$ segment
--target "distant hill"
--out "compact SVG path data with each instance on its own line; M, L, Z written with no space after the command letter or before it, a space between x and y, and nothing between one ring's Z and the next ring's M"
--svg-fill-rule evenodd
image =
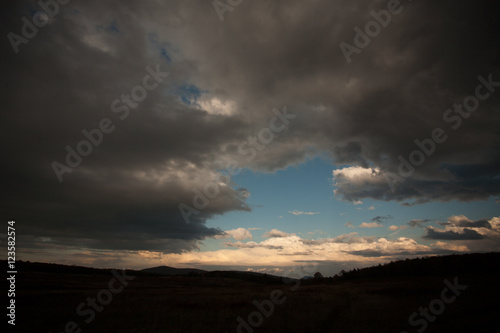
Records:
M250 282L266 284L276 284L289 283L295 280L291 278L285 278L268 274L255 272L235 271L207 271L199 269L185 268L177 268L166 266L160 266L139 270L126 270L128 274L136 276L160 276L183 277L223 278L228 279L232 279ZM50 263L46 263L23 261L16 261L16 270L23 272L32 272L55 273L91 275L110 275L113 269L109 268L95 268L72 265L66 265ZM0 265L7 266L7 260L0 260Z
M243 271L211 271L203 274L203 277L214 278L223 278L236 279L251 282L269 284L284 284L284 278L279 276L272 275L264 273L253 272ZM291 278L287 280L292 280Z
M121 269L103 268L95 268L73 265L68 265L49 263L32 262L28 261L22 261L20 260L15 263L16 270L22 272L33 272L56 273L79 274L106 275L111 274L111 270L119 270ZM131 270L125 270L128 272L134 272L135 275L147 275L139 271ZM0 260L0 265L4 265L1 267L7 267L7 260Z
M177 268L166 266L157 266L159 267L147 268L140 271L153 274L175 276L197 276L207 272L208 271L198 269L184 268Z
M235 279L250 282L269 284L283 284L283 278L279 276L271 275L263 273L243 271L207 271L198 269L184 268L177 268L166 266L160 266L158 267L149 268L141 270L141 272L152 274L168 276L197 276L205 278L218 278Z
M500 252L492 253L479 253L439 256L400 260L381 265L352 270L347 272L343 271L333 277L318 278L306 277L302 279L306 284L327 283L335 283L345 281L361 279L374 279L396 277L433 276L456 275L493 275L500 276ZM160 266L141 270L127 270L128 273L137 276L171 276L233 279L264 284L277 284L290 283L296 279L255 272L235 271L207 271L199 269L185 268L177 268L166 266ZM16 261L16 270L23 272L34 272L80 274L105 275L111 274L111 269L101 269L72 265L72 266L57 264L22 261ZM6 266L7 260L0 260L0 265Z

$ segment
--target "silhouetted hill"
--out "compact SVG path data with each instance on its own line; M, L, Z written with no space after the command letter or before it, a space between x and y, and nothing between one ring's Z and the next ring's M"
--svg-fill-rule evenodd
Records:
M143 272L167 276L199 276L205 278L216 278L235 279L249 282L269 284L282 284L283 280L282 277L267 274L263 273L242 271L207 271L198 269L184 268L177 268L166 266L161 266L157 267L149 268L141 270Z
M68 265L49 263L32 262L28 261L24 261L18 260L15 264L17 271L22 272L35 272L56 273L79 274L103 275L107 275L111 274L112 268L95 268L73 265ZM133 273L138 276L141 275L146 275L149 273L132 270L125 270L128 272ZM0 260L0 265L7 267L7 260ZM122 270L116 268L113 270Z
M500 253L479 253L428 257L413 259L409 259L392 262L385 264L362 269L355 269L345 273L339 278L342 280L361 278L393 277L405 276L454 275L465 275L500 274Z
M221 271L204 272L197 276L172 276L153 274L146 271L127 271L127 275L134 278L123 280L110 270L42 263L16 262L18 273L16 277L16 329L20 332L66 332L69 323L75 323L82 331L99 333L112 331L127 332L239 332L242 318L248 322L260 313L265 322L257 331L298 333L307 332L417 332L416 328L424 329L422 310L432 308L436 319L428 322L424 333L457 332L488 332L496 325L497 309L496 303L500 296L500 253L486 253L424 258L398 261L378 266L352 270L334 278L323 278L318 274L313 278L287 283L285 278L253 272ZM445 281L467 287L445 302L445 311L436 312L436 303L449 286ZM96 320L90 320L91 301L106 310L94 312Z
M255 272L233 271L211 271L203 274L203 277L214 278L223 278L236 279L251 282L269 284L283 284L283 278L279 276L270 275L268 274Z
M219 278L233 279L250 282L266 284L283 284L283 278L276 276L262 273L238 271L207 271L199 269L185 268L177 268L166 266L159 266L140 270L126 270L127 273L136 276L165 276ZM112 269L103 269L72 265L67 265L48 263L44 263L24 261L16 261L16 269L21 272L39 272L48 273L71 274L98 275L110 275ZM7 261L1 259L0 264L6 267ZM286 282L293 281L289 277Z
M375 266L359 269L354 269L346 272L342 271L331 278L312 279L304 281L305 283L312 284L330 282L338 282L362 279L378 279L398 277L442 276L457 275L465 275L469 276L490 274L493 275L500 275L500 252L494 252L491 253L456 254L452 255L428 257L401 260Z
M431 276L460 275L482 275L487 274L500 275L500 252L480 253L427 257L401 260L381 265L358 269L354 269L347 272L343 271L333 277L317 278L303 277L303 282L310 284L349 281L349 280L381 278ZM161 266L140 270L126 270L127 272L136 276L151 276L155 275L174 276L197 276L205 278L221 278L234 279L251 282L269 284L281 284L285 282L289 283L295 279L255 272L233 271L205 271L200 269L182 268L177 268L166 266ZM81 266L23 261L16 261L16 270L24 272L34 272L99 275L110 275L112 269L101 269ZM7 260L0 260L0 264L7 266Z
M198 269L184 268L177 268L166 266L157 266L159 267L147 268L140 271L150 273L171 276L187 276L185 275L193 276L197 276L202 274L203 273L207 272L208 271Z

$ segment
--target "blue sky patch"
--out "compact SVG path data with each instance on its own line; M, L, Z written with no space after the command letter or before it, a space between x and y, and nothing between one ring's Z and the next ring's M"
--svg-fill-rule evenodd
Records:
M168 42L161 42L159 39L158 35L155 33L150 33L148 36L149 41L153 48L154 49L159 52L159 54L168 62L166 63L171 63L172 59L170 53L173 52L171 44Z

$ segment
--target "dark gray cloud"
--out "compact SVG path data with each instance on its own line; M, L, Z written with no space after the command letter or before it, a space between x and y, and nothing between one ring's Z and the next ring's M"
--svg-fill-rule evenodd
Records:
M462 232L458 232L450 230L446 231L442 231L438 229L431 228L427 227L426 230L426 234L423 238L431 239L444 240L480 240L486 237L480 234L476 231L472 229L466 228L463 229Z
M323 238L315 240L307 239L300 239L300 243L301 242L306 245L319 245L329 243L344 243L348 244L365 243L372 243L376 241L377 237L373 236L355 236L358 234L355 232L352 233L339 235L339 236L331 238Z
M385 223L386 221L387 220L392 219L394 218L390 215L386 215L388 216L377 216L371 219L371 221L374 221L380 223Z
M433 221L429 219L414 219L406 223L412 227L418 226L419 227L423 227L424 224Z
M474 221L469 220L469 219L464 216L461 218L459 218L453 221L441 222L437 223L444 226L446 226L467 227L468 228L483 228L492 229L491 225L487 219L481 219Z
M4 177L2 214L23 221L26 236L48 239L55 244L72 244L100 249L144 249L172 252L194 249L199 240L221 234L220 230L205 226L206 219L232 210L251 210L245 203L249 193L234 184L219 187L220 193L186 224L177 207L181 203L193 205L194 189L202 190L229 159L235 165L261 171L273 171L293 165L317 154L329 154L338 165L353 165L397 173L399 154L406 158L416 148L414 140L427 138L435 127L443 127L448 137L413 175L391 190L381 172L376 181L357 184L347 181L337 184L337 197L352 201L367 198L415 203L437 200L480 200L499 195L500 134L498 130L500 91L493 93L456 131L443 121L443 112L474 92L479 74L500 81L497 3L491 0L477 5L468 1L403 2L404 10L348 65L338 45L343 41L352 43L355 26L363 27L371 18L368 12L385 8L386 1L316 1L312 3L279 0L244 2L221 23L210 1L105 1L72 1L60 7L60 12L15 54L7 37L3 39L1 70L3 79L0 136L0 149L6 161L0 167ZM83 137L82 130L94 130L106 116L116 127L79 165L59 183L50 164L54 161L64 163L67 145L74 148ZM143 82L147 66L157 66L170 75L122 120L110 109L113 101ZM255 158L237 151L240 144L269 124L273 109L284 107L297 117ZM30 18L39 8L35 1L6 2L1 14L1 32L21 34L23 16Z
M494 242L499 242L498 234L499 232L498 223L495 218L489 220L485 219L471 220L465 216L452 216L445 222L439 222L438 224L445 227L442 229L431 227L426 227L426 235L423 237L429 239L452 240L485 240L488 238Z

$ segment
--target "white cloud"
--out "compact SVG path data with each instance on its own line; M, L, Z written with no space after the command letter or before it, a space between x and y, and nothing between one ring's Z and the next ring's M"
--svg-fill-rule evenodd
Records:
M209 113L210 114L214 114L228 116L235 114L238 107L236 102L228 100L229 101L224 101L216 97L202 96L197 100L197 103L201 109Z
M360 200L356 200L358 201L354 201L353 204L356 205L360 205L364 203Z
M376 208L373 206L371 206L367 209L369 210L373 210Z
M370 228L383 227L383 225L379 223L375 222L368 223L364 222L358 227L363 228Z
M354 166L350 167L347 167L340 169L333 170L334 181L340 182L347 182L353 185L362 185L365 183L378 183L383 182L383 179L377 177L381 172L379 168L364 168L360 166ZM356 200L357 203L360 200Z

